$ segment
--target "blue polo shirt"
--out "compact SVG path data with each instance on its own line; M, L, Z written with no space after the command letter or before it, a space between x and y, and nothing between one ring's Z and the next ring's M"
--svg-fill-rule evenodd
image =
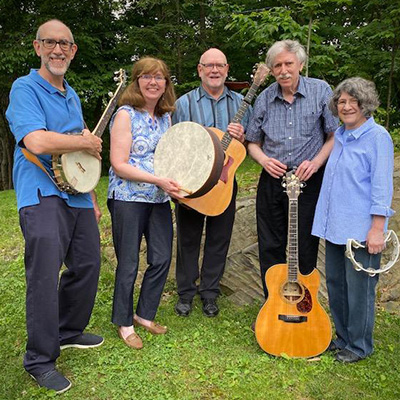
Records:
M64 81L66 93L62 93L39 75L37 70L32 69L29 75L19 78L13 83L10 95L10 102L6 114L11 130L16 140L14 155L13 180L17 198L18 209L28 206L39 204L39 192L43 197L55 195L65 200L70 207L93 208L90 194L70 195L60 191L43 171L25 158L21 151L24 137L31 132L38 130L47 130L65 134L81 132L84 127L82 112L80 101L75 91ZM51 155L38 155L42 163L51 174Z

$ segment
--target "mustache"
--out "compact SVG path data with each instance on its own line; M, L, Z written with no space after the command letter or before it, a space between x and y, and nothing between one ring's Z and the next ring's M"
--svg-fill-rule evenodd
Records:
M285 79L293 77L290 75L292 74L282 74L278 76L278 79Z

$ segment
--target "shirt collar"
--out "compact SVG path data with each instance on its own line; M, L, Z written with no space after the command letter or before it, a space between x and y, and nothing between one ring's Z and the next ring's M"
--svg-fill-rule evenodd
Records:
M284 100L282 93L282 91L280 85L276 82L275 81L275 85L272 89L272 91L270 99L270 103L274 101L277 98L281 100ZM295 95L295 98L297 94L303 96L301 97L306 97L306 90L304 77L301 75L299 75L299 82L298 87L294 95Z
M355 140L359 139L362 135L369 131L369 130L375 123L374 119L372 116L367 118L367 122L366 120L361 126L356 129L355 129L350 132L345 130L345 128L344 124L338 128L337 133L338 136L341 140L343 143L343 138L346 133L347 132L349 133L349 135L353 136Z
M62 94L59 90L52 85L38 73L38 69L31 69L30 74L31 78L36 82L39 84L50 93L53 94L57 93ZM66 80L64 78L64 85L68 96L69 90L69 86Z
M200 85L197 95L197 101L201 101L199 100L203 97L206 97L210 99L215 100L215 98L210 95L203 87L204 86ZM225 97L226 96L233 98L231 91L224 85L224 89L222 94L221 95L217 100L219 100Z

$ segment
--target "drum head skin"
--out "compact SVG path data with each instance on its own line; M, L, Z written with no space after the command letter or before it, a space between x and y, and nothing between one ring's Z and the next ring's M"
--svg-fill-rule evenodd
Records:
M75 151L77 152L66 153L61 156L61 161L62 169L61 174L65 179L77 192L84 193L88 193L96 187L101 175L101 161L84 151Z
M188 197L192 198L201 196L208 192L217 183L222 171L224 159L224 154L220 140L212 130L193 122L181 122L169 128L160 140L157 146L154 157L154 167L155 175L160 177L169 178L174 180L184 189L179 193L184 197Z

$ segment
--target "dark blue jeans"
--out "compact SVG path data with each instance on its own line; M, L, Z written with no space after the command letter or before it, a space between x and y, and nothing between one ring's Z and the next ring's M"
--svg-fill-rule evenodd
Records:
M25 263L27 288L26 293L26 314L28 339L24 361L24 367L31 374L41 374L53 368L60 353L60 341L74 337L82 333L89 321L96 296L100 265L100 244L99 233L93 209L69 207L62 199L56 196L40 197L40 204L22 208L20 212L20 224L25 240ZM67 268L59 279L59 271L64 262Z
M337 338L334 343L341 349L346 348L364 359L373 352L373 332L375 312L375 291L379 274L372 277L363 271L356 271L349 260L345 255L346 246L334 244L326 240L326 278L330 309L335 326ZM371 267L378 270L380 264L381 254L372 255L365 249L352 249L355 253L355 259L365 267Z
M148 267L145 272L135 313L140 317L149 320L154 320L168 274L171 260L173 234L171 208L169 202L159 204L121 201L109 199L107 204L111 214L114 247L118 263L117 266L113 301L112 322L119 326L131 326L133 322L133 292L139 266L139 253L143 234L147 244L147 259Z

